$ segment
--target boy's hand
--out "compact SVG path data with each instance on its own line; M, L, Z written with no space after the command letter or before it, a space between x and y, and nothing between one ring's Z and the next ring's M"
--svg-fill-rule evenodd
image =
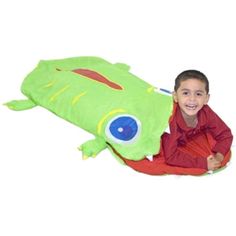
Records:
M218 152L218 154L217 152L214 156L216 160L222 162L224 158L224 155Z
M212 155L210 155L207 159L207 164L208 170L215 170L221 166L221 161L217 160L216 157L215 157Z

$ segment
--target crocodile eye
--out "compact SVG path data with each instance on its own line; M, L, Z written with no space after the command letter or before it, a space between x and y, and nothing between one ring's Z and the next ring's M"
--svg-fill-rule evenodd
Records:
M139 120L136 118L130 115L121 115L115 117L107 124L105 132L106 132L107 137L117 143L124 143L122 144L129 143L133 143L138 137L140 133L141 128L141 124Z

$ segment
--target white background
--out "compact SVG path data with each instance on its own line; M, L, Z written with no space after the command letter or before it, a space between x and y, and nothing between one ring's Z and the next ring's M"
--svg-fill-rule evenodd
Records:
M44 109L39 107L27 111L17 112L11 111L0 105L0 235L48 236L57 235L71 236L78 235L163 235L223 235L232 236L236 235L236 194L235 190L236 163L233 156L231 165L220 173L203 177L181 176L150 176L138 173L118 163L108 151L104 151L95 159L83 161L76 147L93 136L61 119ZM94 0L60 1L8 0L0 2L0 59L1 71L0 100L1 104L10 100L24 98L20 91L20 86L26 74L33 69L40 59L54 59L86 55L102 57L111 62L125 62L131 66L131 72L156 86L172 90L177 74L186 69L197 69L202 71L209 77L211 98L210 105L231 128L235 136L236 126L235 92L236 18L234 0L191 0L152 0L135 1L123 0Z

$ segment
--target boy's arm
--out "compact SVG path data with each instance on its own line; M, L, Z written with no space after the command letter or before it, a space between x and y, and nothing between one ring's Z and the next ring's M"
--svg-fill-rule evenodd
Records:
M219 116L208 107L207 116L208 114L209 122L209 130L216 142L215 146L212 148L212 152L217 153L221 153L224 157L228 151L229 151L232 144L233 138L233 136L230 129L223 121Z
M207 158L201 158L192 156L180 151L178 148L178 140L179 136L178 133L173 133L173 132L170 134L164 134L162 140L162 144L166 163L170 165L188 168L195 168L208 169L208 167Z
M205 158L200 157L195 157L186 153L181 151L178 147L178 142L179 138L183 135L179 129L177 124L175 120L174 119L169 123L170 129L170 134L165 133L162 138L162 145L164 153L166 163L170 165L189 168L195 168L208 169L207 161L207 157Z

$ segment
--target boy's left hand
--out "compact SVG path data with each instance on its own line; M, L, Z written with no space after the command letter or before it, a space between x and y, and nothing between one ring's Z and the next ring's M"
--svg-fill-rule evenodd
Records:
M224 158L224 155L218 152L218 154L217 152L214 156L217 161L222 162Z

